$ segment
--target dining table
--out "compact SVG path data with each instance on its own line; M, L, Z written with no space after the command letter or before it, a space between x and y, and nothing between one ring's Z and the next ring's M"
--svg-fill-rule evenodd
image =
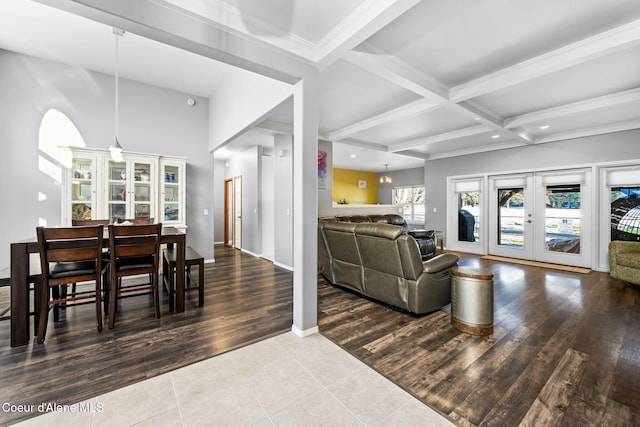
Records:
M39 285L40 281L40 272L32 273L30 266L30 255L39 253L38 242L35 238L19 242L11 243L10 256L11 329L11 335L10 339L11 347L16 347L28 344L30 339L30 321L29 317L31 312L29 293L30 283L35 283L33 300L34 306L34 329L37 327L40 311L40 300L43 296ZM185 271L186 235L184 231L169 226L163 227L159 243L176 246L176 272ZM176 313L184 312L185 306L185 274L176 274L176 294L175 309ZM106 227L103 246L108 247L109 231Z

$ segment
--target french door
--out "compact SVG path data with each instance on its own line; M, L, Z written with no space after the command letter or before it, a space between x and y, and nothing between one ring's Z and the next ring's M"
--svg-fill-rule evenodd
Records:
M587 267L591 267L591 201L592 197L590 168L577 170L530 173L515 175L490 177L489 194L490 220L489 253L516 258Z

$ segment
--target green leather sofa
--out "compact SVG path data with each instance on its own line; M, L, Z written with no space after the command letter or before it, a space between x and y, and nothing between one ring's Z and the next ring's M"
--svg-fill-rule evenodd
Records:
M318 226L318 261L319 271L330 283L340 286L415 314L423 314L437 310L451 302L450 278L450 268L457 264L458 257L452 254L442 254L422 263L418 243L400 226L381 223L363 223L328 221L319 221Z

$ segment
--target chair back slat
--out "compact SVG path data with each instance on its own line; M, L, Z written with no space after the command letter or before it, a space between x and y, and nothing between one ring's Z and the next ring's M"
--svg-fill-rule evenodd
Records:
M42 271L48 273L50 263L59 262L70 262L90 260L95 260L100 258L98 254L102 253L103 241L103 225L86 227L73 227L53 228L37 227L36 232L38 240Z
M106 219L107 220L97 219L84 219L78 220L74 219L73 221L72 219L72 226L76 227L77 226L91 226L100 225L107 226L110 222L110 220Z
M68 249L47 250L47 257L49 262L71 262L91 260L95 260L97 256L98 252L97 248L88 249L86 248L72 248Z
M159 240L161 232L161 224L154 224L150 225L109 225L109 233L110 237L109 242L112 261L119 257L143 256L152 255L156 256L159 252Z

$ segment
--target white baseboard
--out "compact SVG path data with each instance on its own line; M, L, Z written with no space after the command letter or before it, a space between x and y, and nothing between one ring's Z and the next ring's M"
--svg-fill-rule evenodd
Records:
M293 267L286 265L282 264L278 262L273 261L273 264L278 267L291 271L295 270L293 268Z
M292 325L292 332L297 336L303 338L312 335L316 333L319 333L319 329L318 326L313 327L305 330L301 330L294 325Z
M256 254L245 249L240 249L241 251L242 252L250 255L256 257L261 257L261 255L257 254Z

